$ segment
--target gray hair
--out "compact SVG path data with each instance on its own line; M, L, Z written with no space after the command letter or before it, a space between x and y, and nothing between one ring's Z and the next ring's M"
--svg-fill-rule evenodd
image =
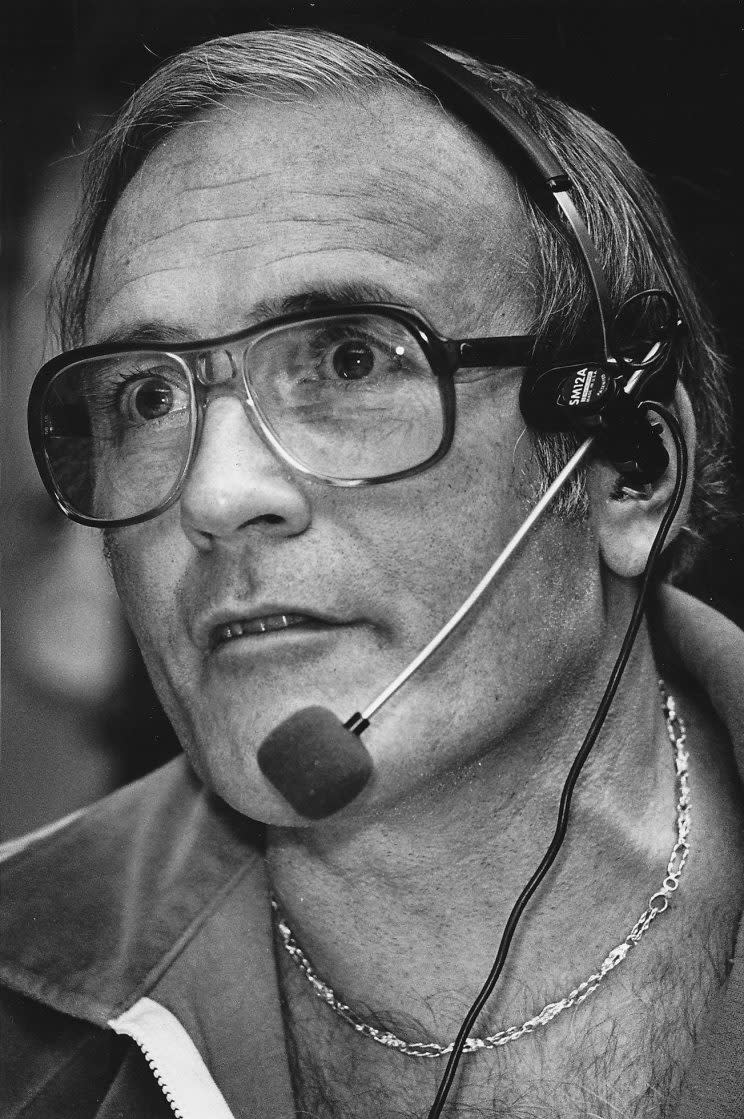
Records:
M87 159L80 214L58 274L54 295L63 346L80 345L96 258L107 222L127 184L149 155L175 129L239 96L289 102L331 97L357 100L386 88L402 88L439 105L437 98L402 68L370 48L330 32L314 29L278 29L246 33L201 44L169 60L133 94L105 133L94 144ZM597 123L520 76L457 51L445 51L488 82L527 121L559 159L575 184L574 200L589 229L609 285L614 311L631 295L647 288L673 285L688 329L678 356L680 376L690 395L698 429L695 481L684 558L677 557L678 566L687 566L693 552L688 541L702 540L723 515L728 484L729 414L725 369L711 325L654 188L617 139ZM536 245L537 305L532 329L543 344L557 351L575 341L593 305L589 280L575 240L519 187L521 200ZM533 440L544 486L553 478L577 444L572 435L547 435ZM582 479L577 479L557 507L564 515L585 516L588 501Z

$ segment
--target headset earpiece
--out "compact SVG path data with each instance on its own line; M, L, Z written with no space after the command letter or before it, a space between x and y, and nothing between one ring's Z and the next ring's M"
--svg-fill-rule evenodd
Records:
M629 486L640 488L659 479L668 467L669 457L661 437L662 425L650 419L645 409L639 406L639 401L651 398L667 404L672 398L677 377L673 362L663 362L648 368L641 366L629 367L615 363L578 363L525 374L520 390L520 407L525 421L540 432L575 431L583 437L594 436L596 453L611 463ZM633 387L627 391L629 381Z
M643 404L648 400L670 404L677 381L677 363L673 356L674 344L684 330L675 299L670 293L657 289L648 289L628 298L615 317L612 334L618 356L598 361L581 362L529 370L523 379L520 391L520 407L525 421L539 432L557 432L574 431L584 438L593 436L596 453L616 467L624 486L640 492L663 475L670 460L661 438L662 426L657 420L652 420Z

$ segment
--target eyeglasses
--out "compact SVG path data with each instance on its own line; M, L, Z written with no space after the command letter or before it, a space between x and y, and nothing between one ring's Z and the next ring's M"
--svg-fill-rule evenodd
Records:
M43 482L66 516L81 523L103 527L139 523L162 513L178 499L198 450L208 402L214 393L237 392L254 429L280 460L305 476L332 486L366 486L408 477L429 468L449 451L455 428L454 374L460 368L506 368L528 364L534 348L534 336L516 336L455 340L443 338L412 310L386 304L355 304L316 314L290 314L224 337L198 343L85 347L60 355L43 366L33 384L28 411L30 441Z

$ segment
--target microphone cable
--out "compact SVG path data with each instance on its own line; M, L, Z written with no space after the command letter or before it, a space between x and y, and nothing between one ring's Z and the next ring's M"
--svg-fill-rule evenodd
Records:
M518 924L530 900L554 863L566 836L573 793L580 774L600 732L628 661L643 618L653 575L664 544L682 501L688 475L688 454L680 426L676 418L668 409L649 400L638 403L639 410L655 412L665 420L673 440L676 454L676 479L670 502L660 524L648 555L638 595L619 652L591 724L570 768L562 789L554 835L540 863L521 892L508 917L491 971L466 1016L457 1035L435 1098L427 1119L439 1119L455 1079L464 1046L477 1019L491 995L501 974Z

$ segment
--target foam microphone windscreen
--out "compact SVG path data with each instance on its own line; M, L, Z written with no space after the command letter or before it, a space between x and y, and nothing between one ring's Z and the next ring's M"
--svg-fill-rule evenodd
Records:
M258 750L257 760L263 774L297 812L310 819L320 819L337 811L354 799L365 786L373 770L371 757L358 736L347 729L331 711L319 706L312 706L295 713L270 732Z

